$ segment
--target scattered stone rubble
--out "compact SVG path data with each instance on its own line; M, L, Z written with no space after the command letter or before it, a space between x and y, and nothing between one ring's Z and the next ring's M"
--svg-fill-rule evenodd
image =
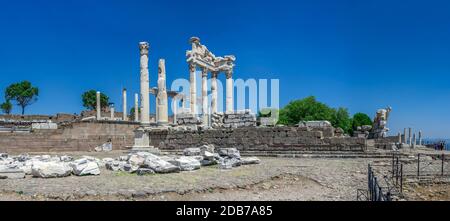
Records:
M368 138L371 130L372 130L372 126L370 125L365 125L361 126L358 126L356 131L353 132L353 136L355 137L362 138Z
M231 169L242 165L255 164L259 164L260 160L255 157L242 158L239 151L235 148L222 148L216 151L214 145L204 145L197 148L189 148L185 149L182 156L160 156L147 152L143 152L131 153L125 156L120 156L115 159L111 158L98 159L90 156L83 156L79 159L74 159L73 157L65 155L60 157L47 155L31 156L25 154L12 157L5 153L0 153L0 179L21 179L28 175L38 178L57 178L70 176L72 174L77 176L100 175L100 168L104 167L109 170L114 171L119 171L141 175L145 175L159 173L176 173L182 171L190 171L197 170L204 166L218 165L218 169Z

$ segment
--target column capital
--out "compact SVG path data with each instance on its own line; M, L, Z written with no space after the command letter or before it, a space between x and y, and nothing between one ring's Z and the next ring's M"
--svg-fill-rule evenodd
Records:
M150 47L148 42L141 42L139 43L140 53L142 55L148 55L149 51L149 47Z
M212 72L211 73L211 77L213 78L217 78L219 73L218 71L214 71Z
M196 66L194 63L191 62L188 64L189 70L191 73L194 72L195 72Z
M232 78L233 72L232 70L228 70L230 71L226 71L225 75L226 73L226 77L227 79Z
M202 77L207 77L208 71L208 69L206 68L202 68Z

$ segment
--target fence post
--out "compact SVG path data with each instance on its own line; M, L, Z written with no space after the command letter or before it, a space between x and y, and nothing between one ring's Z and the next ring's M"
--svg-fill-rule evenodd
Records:
M392 156L392 177L394 177L394 173L395 161L395 153L393 153Z
M399 176L398 178L399 174L399 158L397 155L396 162L396 184L395 184L397 188L398 186L398 180Z
M417 176L419 179L420 175L420 152L418 155L417 171Z

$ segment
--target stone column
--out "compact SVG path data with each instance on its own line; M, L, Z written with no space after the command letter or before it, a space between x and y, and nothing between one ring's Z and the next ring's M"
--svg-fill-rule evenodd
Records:
M101 94L99 91L97 91L96 96L96 116L97 120L101 120Z
M122 116L123 121L128 121L127 108L127 93L126 89L123 89L122 93L123 109L123 118Z
M422 143L422 131L419 131L419 144L421 147Z
M173 114L173 124L175 124L176 126L177 122L177 115L178 101L176 97L174 97L172 103L173 101L173 106L172 104L173 110L172 109Z
M115 110L114 106L111 106L110 109L110 114L111 114L110 118L113 122L115 119Z
M135 100L134 111L135 109L134 114L134 120L135 122L139 122L139 109L140 111L139 107L138 102L139 97L138 99L138 95L139 94L135 93Z
M228 113L232 113L233 111L234 102L233 99L233 86L232 71L227 71L226 76L226 112Z
M217 104L217 80L218 72L212 72L211 79L211 95L212 93L211 102L211 112L213 113L217 113L218 109Z
M416 146L416 135L414 132L412 139L413 140L412 143L412 147L415 148Z
M196 114L196 68L195 64L190 63L189 65L190 77L190 104L191 112L192 114Z
M400 132L398 134L398 143L401 144L402 142L402 136Z
M186 107L186 105L185 98L182 98L181 102L182 104L182 106L183 112Z
M140 45L140 73L141 105L142 109L141 114L141 124L146 124L146 125L150 124L150 112L149 91L149 77L148 62L149 44L146 42L141 42Z
M208 92L207 85L207 79L208 71L206 68L202 68L202 111L203 121L203 125L208 125L208 101L207 90Z
M403 143L405 143L406 145L407 141L407 136L406 138L407 133L407 129L405 128L404 127L403 139Z
M412 145L412 128L409 128L409 132L408 139L409 143L407 144Z
M166 86L166 75L165 62L164 58L159 60L158 71L158 83L157 104L157 109L158 113L157 117L158 117L157 121L158 125L167 125L168 123L168 100Z

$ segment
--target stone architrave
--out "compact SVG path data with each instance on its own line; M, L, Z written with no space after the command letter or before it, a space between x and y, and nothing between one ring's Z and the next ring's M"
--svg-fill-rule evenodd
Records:
M159 62L158 79L158 91L156 99L157 99L157 121L158 125L164 125L168 124L168 99L166 87L166 77L165 60L160 58Z
M101 120L101 93L98 91L97 90L96 97L96 116L97 120Z
M142 108L141 113L141 124L149 125L150 123L150 112L149 91L149 75L148 64L149 44L146 42L140 42L139 47L140 45L140 76L141 108Z

